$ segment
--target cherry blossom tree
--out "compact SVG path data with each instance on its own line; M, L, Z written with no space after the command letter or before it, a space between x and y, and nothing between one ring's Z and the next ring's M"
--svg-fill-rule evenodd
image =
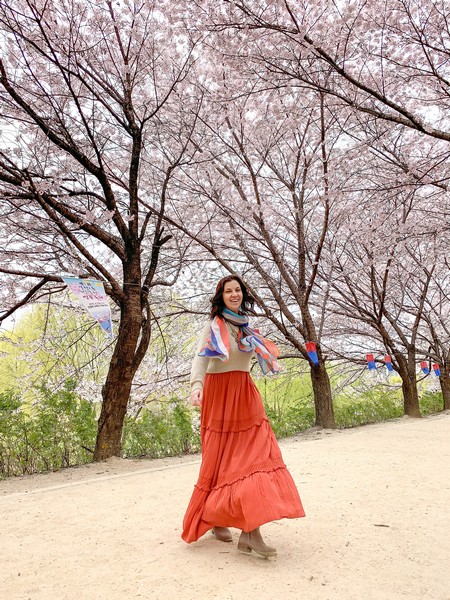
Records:
M222 3L208 3L204 5L203 18L211 30L221 33L231 29L237 33L233 45L231 36L227 46L251 66L261 85L297 85L314 88L333 96L348 107L390 123L399 124L434 138L449 141L450 133L445 121L445 114L449 104L448 91L449 80L448 67L450 31L448 17L448 9L444 0L395 0L387 4L378 0L369 3L361 0L349 0L339 3L330 3L323 0L313 0L296 3L285 0L227 0Z
M402 260L411 260L402 239L436 235L448 226L434 217L436 201L441 204L444 215L449 212L446 196L448 173L445 167L449 151L447 138L438 127L440 113L438 95L421 96L417 115L407 114L389 101L374 103L375 96L360 93L356 102L349 86L343 84L333 61L325 60L319 42L336 56L343 51L351 69L357 64L359 73L374 81L379 74L385 91L394 90L398 100L415 108L417 94L424 82L417 86L412 74L405 84L394 68L396 58L388 57L389 71L383 69L382 59L362 46L359 53L351 51L359 41L358 35L365 27L372 37L383 36L385 25L393 36L391 25L377 19L382 10L353 2L333 7L318 1L292 6L287 2L277 0L263 3L232 1L220 3L187 3L195 6L194 24L213 33L209 43L216 57L214 63L227 68L221 106L223 113L238 112L239 98L246 98L247 121L255 117L259 109L250 110L248 106L267 103L266 121L281 128L278 111L266 99L271 94L295 99L301 106L311 89L317 90L325 100L328 119L332 115L343 131L339 143L346 148L347 163L339 164L340 177L352 183L345 188L333 185L333 191L340 190L344 206L342 213L350 218L359 211L378 212L379 223L370 222L369 234L382 237L377 249L384 258L374 264L374 248L368 248L363 220L350 220L350 241L334 224L324 241L329 245L328 258L319 271L326 265L323 285L325 289L335 266L339 266L334 253L339 253L343 245L353 249L361 262L355 272L361 273L362 265L368 265L366 276L349 282L358 301L381 305L374 309L376 324L382 315L388 322L374 331L386 350L400 347L407 353L396 366L402 374L405 385L405 412L419 415L416 381L416 357L424 352L417 345L430 278L426 277L422 287L409 290L406 297L398 283L404 275ZM253 179L263 176L262 160L254 167L247 148L248 124L230 119L227 124L228 134L221 134L222 150L215 153L215 162L233 154L239 158L217 168L240 197L241 205L232 199L233 193L217 191L210 199L231 222L239 222L227 235L240 243L233 247L235 259L240 251L244 258L259 274L264 285L269 285L255 265L262 255L265 265L270 261L257 247L257 237L241 227L242 220L247 224L251 211L241 214L248 192L235 165L245 165ZM285 211L278 206L277 191L261 194L263 208L281 228ZM347 297L346 314L353 320L357 314L366 337L373 335L365 322L367 315L358 312ZM406 12L396 38L402 38L402 44L409 44ZM433 127L423 127L421 115L431 105ZM264 138L263 125L259 122L259 130L252 140ZM290 266L297 263L287 252L282 255ZM415 299L415 318L410 313L408 303ZM356 40L351 49L345 45L352 35ZM406 67L413 73L418 66L412 62ZM229 84L229 73L241 73ZM283 297L286 292L280 284L277 292ZM289 106L293 121L300 119ZM399 322L391 317L400 314L404 320ZM368 162L367 166L361 163L361 153ZM384 302L387 297L391 303L389 310ZM271 315L277 309L269 303ZM348 21L356 8L355 18ZM386 218L392 213L394 220Z
M330 305L341 323L340 332L349 340L360 339L357 349L360 361L364 344L367 352L378 354L382 361L385 353L391 355L394 368L401 377L405 415L420 417L417 386L417 362L429 354L426 329L427 307L431 300L430 293L435 286L437 266L441 257L439 244L430 236L419 236L421 211L420 200L404 190L394 195L390 189L375 212L370 199L360 200L360 207L342 218L340 235L333 238L339 241L333 251L334 273ZM430 223L421 223L426 235ZM447 340L441 336L442 343Z
M446 116L449 107L448 86L450 82L448 68L450 30L446 3L441 0L396 0L388 4L376 0L370 3L356 0L335 3L313 0L295 3L285 0L228 0L221 3L201 3L203 27L210 31L216 47L220 49L224 60L240 65L245 72L243 93L256 94L273 89L289 94L294 90L317 89L329 99L334 98L335 112L347 134L363 140L391 164L395 163L409 184L434 185L437 190L446 191L449 179L450 133ZM440 208L446 216L449 212L447 199Z
M19 0L13 3L0 0L0 27L3 52L0 62L0 116L2 124L0 143L0 189L2 233L1 260L3 318L25 303L62 290L61 275L85 275L102 280L118 314L117 336L102 394L103 399L94 459L100 460L120 453L122 426L134 377L148 348L152 332L151 293L157 286L170 286L176 281L185 251L182 240L162 222L172 178L180 165L190 161L196 150L190 143L200 101L189 90L188 79L193 60L191 43L179 28L175 34L168 21L169 3L138 0L120 3L88 0Z
M438 258L431 267L424 262L419 264L420 268L424 271L423 277L430 276L430 286L424 303L423 318L423 326L419 332L423 354L422 358L430 362L429 368L432 373L432 364L437 363L440 371L439 382L443 399L443 409L447 411L450 407L450 329L448 325L448 316L450 311L449 300L449 282L448 245L447 236L436 236L433 246L438 250ZM433 248L429 248L428 253L432 253Z
M443 1L394 0L392 4L354 0L331 4L320 0L293 3L288 0L188 0L178 3L150 0L18 0L13 3L0 0L0 31L3 53L0 62L0 247L3 303L0 319L12 314L21 306L62 291L61 275L85 275L102 280L112 301L118 331L105 383L95 458L102 459L120 452L122 426L134 381L144 390L146 377L156 377L164 387L164 368L156 353L138 373L150 343L157 304L181 273L180 296L191 294L188 259L195 265L209 265L202 279L211 281L224 271L243 273L286 348L310 364L318 425L335 426L326 364L331 331L377 340L391 354L404 383L405 412L418 416L415 364L417 356L434 358L447 368L445 275L437 265L442 256L436 249L449 226L435 209L448 216L448 65L448 20ZM317 343L318 364L313 364L306 351L305 341ZM346 321L334 326L329 304ZM168 354L178 361L173 347Z
M191 202L197 203L194 220L185 220L186 231L228 271L243 274L265 315L273 324L286 351L305 361L310 370L316 411L316 424L325 427L335 427L331 388L321 341L326 316L327 286L317 279L323 250L329 231L329 225L339 200L339 190L347 173L339 168L341 162L345 163L345 151L339 148L340 131L321 94L285 94L276 92L257 97L245 95L241 98L229 98L233 91L239 89L239 74L224 70L222 86L210 90L202 120L204 134L201 147L204 161L193 169L184 169L184 185L189 191ZM306 349L306 342L315 342L317 350L317 363L312 360Z
M430 297L436 298L437 282L442 279L441 263L445 264L448 221L444 218L448 212L446 155L448 151L445 142L428 138L398 125L394 127L378 120L367 122L354 113L347 121L345 135L352 149L349 153L348 183L344 191L346 199L341 205L342 209L332 225L334 233L327 257L335 266L331 302L339 297L336 323L330 332L335 356L361 364L367 351L378 355L382 362L384 353L392 354L394 367L402 378L405 413L419 415L416 378L417 360L427 358L427 350L433 337L425 322L431 318L436 323L434 360L444 364L444 347L447 342L445 331L435 320L446 311L445 299L441 293L431 316ZM447 382L445 375L440 380L444 388ZM444 165L435 160L440 155Z

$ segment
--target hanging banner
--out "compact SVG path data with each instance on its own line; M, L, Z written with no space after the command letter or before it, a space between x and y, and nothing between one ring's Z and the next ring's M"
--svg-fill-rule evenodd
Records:
M76 297L80 303L100 325L109 338L113 338L111 314L108 297L105 292L104 287L102 282L94 279L84 279L72 277L64 277L62 278L70 290Z
M389 355L385 355L384 359L386 368L387 368L388 372L393 372L394 370L391 357Z
M420 364L421 369L424 374L428 375L430 372L429 366L427 361L421 361Z
M316 346L314 342L306 342L306 348L308 356L312 362L313 364L318 365L319 363L317 351Z
M431 366L433 366L433 369L436 376L439 377L441 376L440 365L436 363L435 363Z
M366 354L367 365L368 365L369 370L377 370L376 364L374 359L374 355L372 354Z

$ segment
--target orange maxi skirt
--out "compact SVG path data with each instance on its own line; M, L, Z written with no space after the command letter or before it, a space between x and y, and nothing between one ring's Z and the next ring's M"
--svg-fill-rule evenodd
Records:
M198 479L184 518L182 538L188 543L193 542L215 526L238 528L248 532L265 523L284 518L296 518L305 516L301 501L294 482L283 461L279 447L264 410L261 397L248 372L233 371L219 374L207 374L205 378L201 415L202 462Z

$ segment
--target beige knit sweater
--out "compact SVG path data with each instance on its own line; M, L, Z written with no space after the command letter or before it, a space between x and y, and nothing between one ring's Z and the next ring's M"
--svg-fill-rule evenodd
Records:
M210 334L210 320L202 330L196 354L192 364L190 379L191 391L203 388L203 383L206 373L223 373L233 371L237 371L250 372L251 362L254 352L244 352L239 350L232 328L227 324L230 335L230 356L228 361L223 361L217 358L202 357L197 355L205 344Z

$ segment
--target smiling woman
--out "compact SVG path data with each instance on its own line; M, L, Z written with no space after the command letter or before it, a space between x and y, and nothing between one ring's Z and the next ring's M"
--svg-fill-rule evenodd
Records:
M243 295L242 291L241 286L238 281L232 280L225 282L223 290L223 302L226 308L231 311L238 312L242 303Z
M231 542L233 538L228 526L242 529L237 548L246 553L255 552L263 557L276 556L276 549L265 545L260 532L260 525L277 519L303 517L304 512L295 484L283 461L279 447L264 410L261 397L250 376L251 359L256 356L263 373L278 372L281 368L277 361L278 350L275 344L248 326L248 314L252 312L255 301L244 282L237 276L229 276L220 280L212 299L211 320L205 325L191 372L191 404L201 407L202 462L199 476L184 519L182 537L187 543L195 541L210 529L219 541Z

